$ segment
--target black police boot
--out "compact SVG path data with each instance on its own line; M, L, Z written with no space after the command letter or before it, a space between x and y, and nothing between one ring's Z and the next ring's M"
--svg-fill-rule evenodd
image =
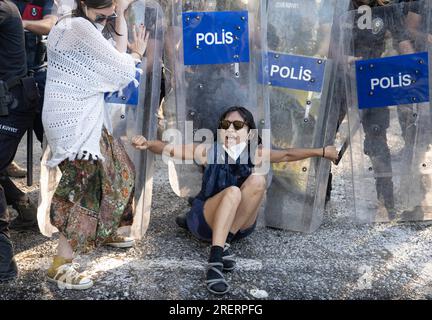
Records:
M10 229L15 230L38 230L37 213L37 208L28 198L23 200L12 203L12 207L18 212L18 217L10 223Z
M388 216L389 220L392 221L396 219L397 218L397 214L395 209L393 208L389 208L388 210L387 208Z
M187 200L189 205L192 206L193 204L193 200L194 202L195 197L188 197L188 199Z
M181 214L177 216L175 220L178 226L185 229L188 229L187 225L187 221L186 214Z
M5 281L10 280L16 277L18 273L17 265L13 257L13 249L12 244L9 238L5 234L0 232L0 281Z

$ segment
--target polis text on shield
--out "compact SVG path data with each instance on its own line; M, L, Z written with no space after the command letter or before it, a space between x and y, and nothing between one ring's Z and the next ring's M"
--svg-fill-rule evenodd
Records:
M406 87L410 86L413 82L412 83L412 78L410 74L404 74L400 73L399 72L398 77L392 76L391 77L373 78L370 81L371 85L371 89L373 90L378 86L382 89L395 88L402 87Z
M214 32L204 33L197 33L196 36L196 46L197 46L201 45L199 44L204 41L206 45L219 45L232 44L234 40L233 33L231 32L226 32L223 28L221 33Z
M303 81L310 81L312 78L312 71L309 69L304 69L303 65L298 68L286 66L281 66L273 64L270 71L270 76L272 77L276 74L278 74L281 78L286 79L298 80Z

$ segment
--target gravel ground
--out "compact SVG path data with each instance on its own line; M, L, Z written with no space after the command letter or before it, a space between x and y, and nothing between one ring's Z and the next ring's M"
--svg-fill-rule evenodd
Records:
M220 299L432 299L432 228L429 222L419 223L356 225L352 222L352 199L346 193L350 188L347 162L343 162L335 169L333 197L326 210L324 222L318 230L310 235L260 227L249 237L232 246L238 257L239 268L226 276L232 287L231 292ZM152 212L150 226L144 239L133 248L128 250L100 248L88 255L78 257L77 261L96 279L95 286L87 291L75 291L61 290L46 281L45 274L55 250L57 237L49 239L35 232L12 233L20 275L17 280L0 284L0 299L216 299L204 287L204 269L209 250L207 245L199 242L177 227L174 220L175 215L188 209L187 202L177 197L171 190L168 182L166 165L159 159L156 164ZM19 163L25 164L25 147L22 143L17 158ZM38 189L37 185L26 189L33 199L37 199ZM35 164L40 157L39 147L35 144ZM17 183L24 187L26 179L16 179ZM35 181L37 181L39 170L36 165Z

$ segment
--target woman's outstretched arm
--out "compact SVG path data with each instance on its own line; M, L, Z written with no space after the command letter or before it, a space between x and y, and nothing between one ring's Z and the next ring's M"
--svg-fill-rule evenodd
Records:
M169 144L159 140L154 140L148 141L145 137L141 136L136 136L132 138L132 144L136 149L143 150L147 150L147 149L156 154L163 154L170 157L178 159L187 160L194 160L200 163L206 163L207 146L204 144L193 144L175 145Z
M312 157L323 157L329 160L334 161L338 158L338 152L334 146L327 146L323 148L291 148L283 150L270 150L270 162L274 163L285 162L289 162L301 160L306 159Z

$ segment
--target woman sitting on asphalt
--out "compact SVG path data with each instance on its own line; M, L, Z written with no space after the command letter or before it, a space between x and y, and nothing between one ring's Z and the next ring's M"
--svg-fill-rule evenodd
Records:
M234 270L236 263L230 248L230 242L248 236L255 229L259 208L266 189L266 172L260 173L258 168L265 168L264 162L287 162L300 160L312 157L322 157L334 161L338 158L335 146L329 146L322 148L275 150L265 149L259 140L255 149L251 143L256 127L252 114L243 107L231 107L221 115L218 128L219 140L213 144L170 145L158 140L154 141L148 141L142 136L137 136L132 139L132 144L135 148L186 160L193 160L205 166L201 192L193 199L192 208L186 215L186 225L190 232L200 240L212 242L206 278L206 284L209 291L215 294L223 295L229 291L230 287L226 281L222 272Z

